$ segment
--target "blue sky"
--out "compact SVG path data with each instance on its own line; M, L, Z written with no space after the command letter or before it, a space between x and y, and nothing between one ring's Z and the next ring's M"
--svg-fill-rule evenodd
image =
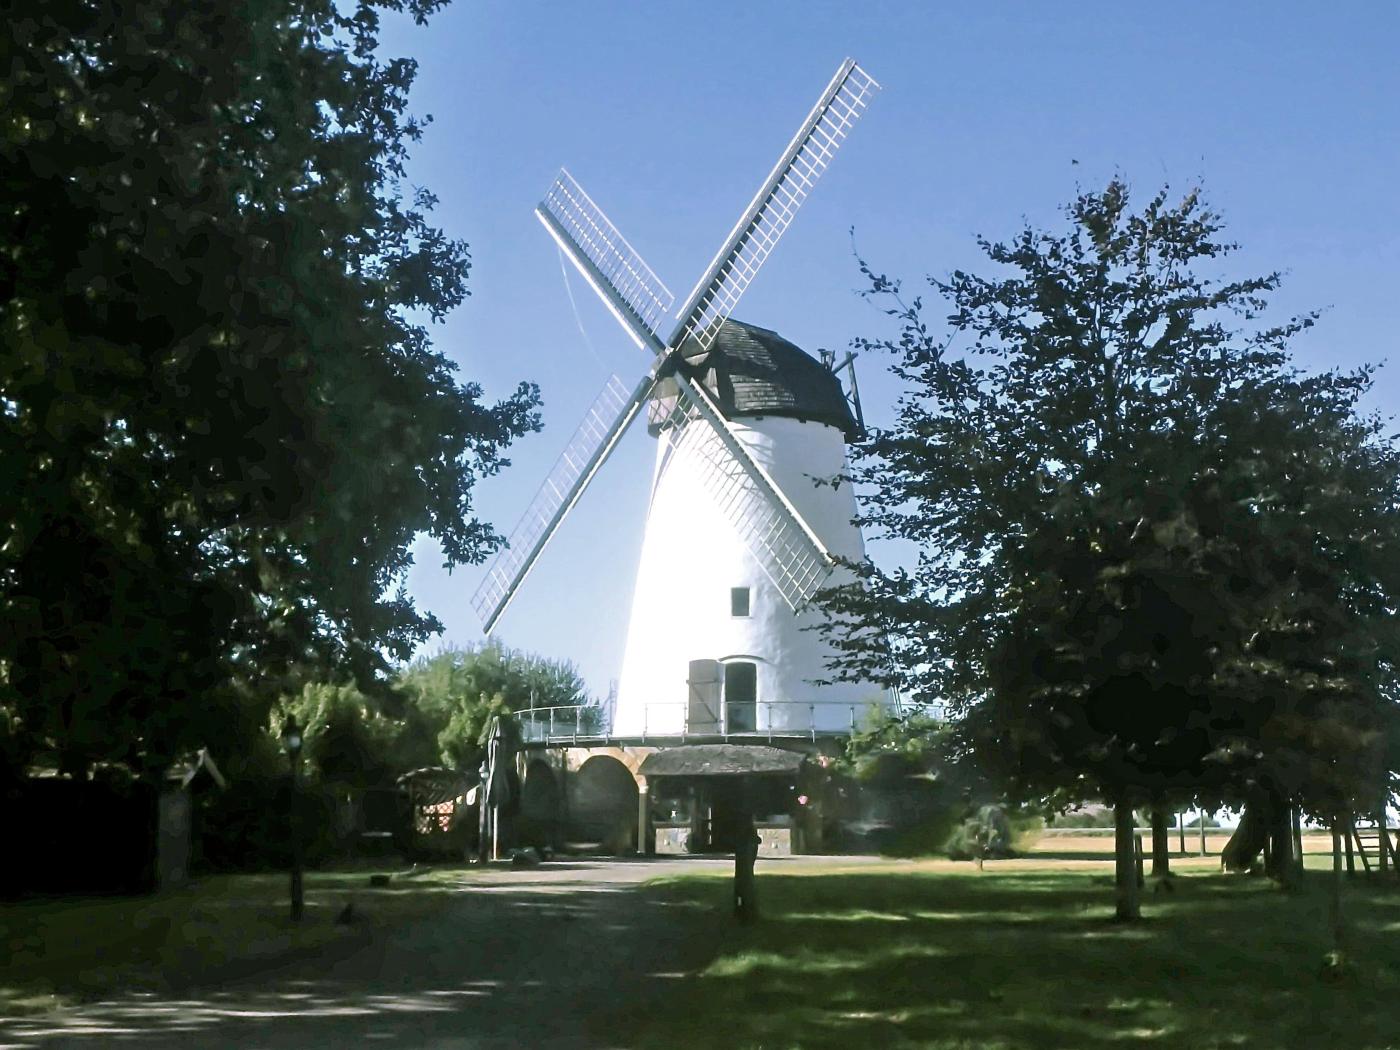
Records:
M414 154L409 176L440 196L439 223L472 245L471 299L435 332L436 343L491 394L504 395L522 378L542 385L545 429L514 448L512 468L478 488L478 512L509 531L610 371L632 384L648 363L574 275L575 315L555 247L530 213L559 167L566 165L679 298L685 295L842 58L855 57L884 87L740 306L737 317L775 329L810 351L888 332L888 320L860 298L851 237L875 267L911 282L980 264L974 236L1011 236L1024 221L1049 226L1078 186L1098 187L1118 172L1144 197L1165 182L1181 192L1200 181L1242 248L1221 273L1286 272L1276 315L1322 307L1324 320L1294 346L1305 368L1393 358L1400 315L1400 89L1400 5L1392 3L981 3L531 3L459 0L422 29L405 20L386 21L383 52L420 61L411 109L434 119ZM638 427L589 489L497 628L506 643L575 661L598 694L617 676L655 446ZM433 544L420 542L408 584L417 601L442 619L447 633L427 649L482 638L469 600L483 569L442 570ZM859 363L867 417L886 419L897 390L874 360ZM1372 406L1389 412L1400 393L1400 361L1381 372Z

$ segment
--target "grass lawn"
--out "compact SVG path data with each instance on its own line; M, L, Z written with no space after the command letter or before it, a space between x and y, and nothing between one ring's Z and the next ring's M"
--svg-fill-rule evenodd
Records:
M1259 877L1220 875L1215 857L1174 859L1176 892L1144 895L1144 921L1133 926L1113 923L1110 844L1089 840L1045 842L1047 852L985 866L943 861L891 861L877 865L806 868L759 862L758 895L764 919L753 928L733 927L728 946L697 979L680 982L664 1015L616 1009L604 1021L613 1033L627 1032L634 1050L720 1047L727 1050L935 1048L1116 1047L1133 1045L1200 1050L1218 1047L1376 1048L1400 1046L1400 881L1349 880L1345 889L1354 971L1339 983L1320 979L1321 962L1329 948L1326 856L1312 856L1303 891L1289 896ZM701 907L727 917L730 886L725 878L695 876L655 883L649 890L676 905Z
M450 896L450 887L465 877L463 870L443 868L409 879L395 878L387 888L368 888L369 871L309 872L306 877L305 913L300 924L293 924L288 917L288 875L274 874L210 876L176 891L148 897L39 899L0 903L0 1016L32 1013L125 990L174 989L243 974L298 954L351 948L376 931L429 914ZM333 921L351 899L357 920L346 926Z

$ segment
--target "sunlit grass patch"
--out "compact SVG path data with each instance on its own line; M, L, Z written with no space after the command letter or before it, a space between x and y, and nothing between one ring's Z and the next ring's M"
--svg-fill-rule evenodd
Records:
M1144 922L1134 925L1113 923L1111 864L1028 858L975 870L972 865L905 861L854 868L759 865L758 896L763 919L752 927L734 926L721 954L693 980L677 983L675 1000L655 1015L627 1017L628 1046L640 1050L684 1048L839 1050L858 1048L1050 1047L1099 1048L1135 1045L1196 1050L1203 1047L1380 1048L1400 1045L1400 944L1390 931L1400 922L1400 884L1356 879L1345 887L1356 976L1335 985L1321 979L1319 969L1328 946L1326 875L1310 873L1301 892L1287 895L1262 878L1223 875L1208 865L1178 865L1173 890L1144 896ZM674 879L649 891L712 910L727 923L728 881L707 872L706 877ZM678 1018L723 1016L717 1025L678 1024Z

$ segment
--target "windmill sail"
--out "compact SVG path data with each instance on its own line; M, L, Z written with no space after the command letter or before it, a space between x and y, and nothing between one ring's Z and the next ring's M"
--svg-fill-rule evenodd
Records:
M786 229L857 119L861 116L879 86L858 64L846 59L705 272L687 300L669 346L682 348L687 354L707 348Z
M542 223L634 338L644 345L638 330L653 335L674 304L674 296L569 173L563 168L535 212Z
M691 457L705 487L789 606L796 610L805 605L828 579L835 563L822 542L740 440L702 386L678 375L678 401L666 439L677 442L677 453ZM703 419L708 425L688 425Z
M648 375L631 393L617 376L611 376L509 537L508 545L499 552L471 600L487 633L491 631L549 541L646 400L654 381Z

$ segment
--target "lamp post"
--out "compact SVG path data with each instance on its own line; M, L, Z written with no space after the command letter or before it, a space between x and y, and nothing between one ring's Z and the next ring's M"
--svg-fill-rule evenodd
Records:
M282 743L289 757L291 768L291 779L289 797L289 822L292 856L292 863L290 879L290 915L293 922L300 921L303 912L304 900L301 844L297 819L300 759L303 742L303 735L294 715L287 715L281 734Z

